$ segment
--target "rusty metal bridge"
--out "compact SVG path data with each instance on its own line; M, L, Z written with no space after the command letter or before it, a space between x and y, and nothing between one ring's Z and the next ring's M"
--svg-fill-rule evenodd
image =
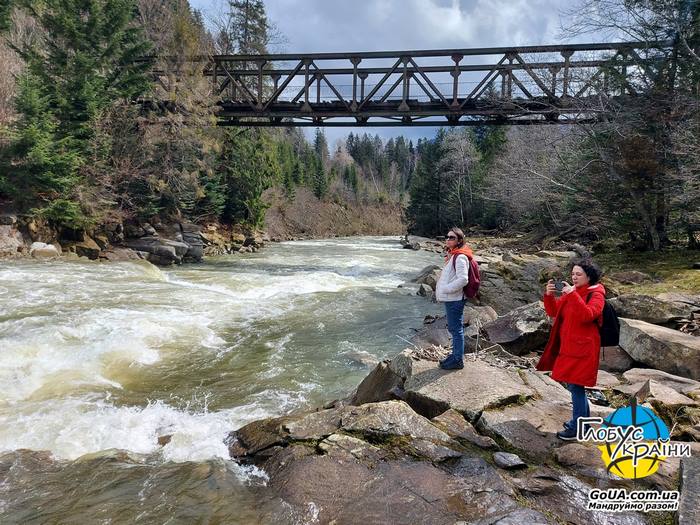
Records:
M624 42L518 47L381 52L244 55L217 55L198 58L199 69L217 102L216 112L219 125L234 126L421 126L499 124L552 124L594 120L604 117L606 111L600 103L602 97L623 100L633 97L652 83L658 59L668 52L670 42ZM154 77L163 87L173 72L161 66L152 68Z

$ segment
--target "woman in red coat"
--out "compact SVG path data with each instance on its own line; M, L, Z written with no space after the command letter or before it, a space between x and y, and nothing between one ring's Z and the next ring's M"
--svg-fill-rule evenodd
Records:
M557 437L564 440L576 440L577 419L590 415L584 387L596 385L600 350L600 336L598 328L605 301L605 288L599 283L600 271L590 259L575 263L571 272L572 285L564 283L561 297L554 298L555 284L551 279L546 286L544 298L544 306L547 314L555 319L548 342L536 368L541 371L552 371L551 377L555 380L566 383L572 397L573 412L572 419L564 424L564 430L557 433Z

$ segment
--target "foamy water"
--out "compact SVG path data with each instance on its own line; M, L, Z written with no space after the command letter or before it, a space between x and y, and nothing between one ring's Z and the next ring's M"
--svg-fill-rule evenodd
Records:
M396 287L428 264L439 263L439 255L402 250L396 239L374 238L280 243L254 255L218 257L201 264L163 270L142 262L106 263L66 261L20 261L0 263L0 452L24 449L49 451L56 460L74 461L84 455L115 448L159 458L163 462L198 462L229 458L223 440L228 432L253 420L284 413L349 393L368 371L346 357L354 351L379 358L400 350L416 325L436 307ZM158 446L158 436L173 436L166 446Z

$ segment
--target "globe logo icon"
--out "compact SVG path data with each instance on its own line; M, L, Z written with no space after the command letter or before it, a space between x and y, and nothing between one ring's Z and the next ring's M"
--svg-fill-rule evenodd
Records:
M636 479L655 474L665 457L654 453L641 457L637 457L627 449L617 446L617 443L604 443L598 447L601 451L603 460L609 472L625 479ZM630 406L620 408L604 419L602 427L619 427L623 429L632 426L643 429L643 444L653 445L660 439L665 440L669 439L670 434L666 425L651 409L641 406L639 407L634 399Z

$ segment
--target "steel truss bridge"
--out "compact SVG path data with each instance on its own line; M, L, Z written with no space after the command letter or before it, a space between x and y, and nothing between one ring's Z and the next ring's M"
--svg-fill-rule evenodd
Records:
M657 72L658 61L668 53L671 42L622 42L518 47L378 52L247 55L218 55L195 58L196 69L217 101L216 115L219 126L421 126L500 124L551 124L598 120L605 117L606 108L600 101L621 100L637 95L652 83ZM151 69L153 76L164 89L177 73L161 61Z

